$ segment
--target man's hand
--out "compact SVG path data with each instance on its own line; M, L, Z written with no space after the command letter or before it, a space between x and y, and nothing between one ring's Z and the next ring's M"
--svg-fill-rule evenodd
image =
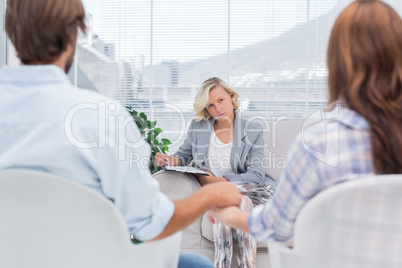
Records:
M235 206L228 206L230 207L220 208L213 208L209 211L207 215L209 220L211 223L215 223L215 219L225 225L231 226L233 228L241 230L246 232L250 232L248 226L248 221L249 213L248 213L241 211L239 207Z
M236 206L240 206L242 196L235 186L227 182L217 182L219 183L209 184L203 187L193 195L185 199L174 201L175 209L173 216L163 231L154 240L160 239L172 234L177 231L183 229L204 213L213 207Z
M200 192L204 192L207 196L209 202L210 208L215 207L236 206L240 206L241 200L242 200L242 196L238 190L235 185L228 182L216 182L218 183L208 184L200 189Z

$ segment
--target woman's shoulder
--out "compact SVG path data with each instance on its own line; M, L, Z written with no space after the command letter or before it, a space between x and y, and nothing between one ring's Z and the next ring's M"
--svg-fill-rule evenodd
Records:
M262 136L263 130L263 128L261 124L256 120L252 118L247 118L241 117L239 121L240 121L240 128L235 126L236 130L236 131L240 131L243 138L247 136L250 141L253 141L259 137Z
M262 123L259 123L257 119L251 118L247 118L241 117L241 120L240 120L243 130L244 128L247 132L251 130L251 131L258 132L258 130L262 130L263 128L261 124Z
M192 119L189 126L189 129L204 129L210 127L212 125L211 120L212 119L206 120L198 120Z

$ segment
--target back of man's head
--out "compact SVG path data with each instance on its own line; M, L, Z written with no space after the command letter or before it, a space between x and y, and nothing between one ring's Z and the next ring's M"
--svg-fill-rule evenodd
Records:
M68 44L75 46L78 28L85 32L85 12L81 0L7 0L6 21L6 31L17 52L17 55L23 64L46 64L53 63L67 48Z

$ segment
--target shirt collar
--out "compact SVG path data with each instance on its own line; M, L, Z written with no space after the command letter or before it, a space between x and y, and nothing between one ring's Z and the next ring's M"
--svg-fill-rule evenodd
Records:
M355 111L348 108L343 107L339 107L338 115L335 119L340 122L349 127L355 129L369 130L371 128L370 127L366 119Z
M27 83L31 84L40 83L67 83L71 84L70 80L63 70L59 67L55 65L21 65L16 67L6 67L0 71L0 83L8 82L11 83Z

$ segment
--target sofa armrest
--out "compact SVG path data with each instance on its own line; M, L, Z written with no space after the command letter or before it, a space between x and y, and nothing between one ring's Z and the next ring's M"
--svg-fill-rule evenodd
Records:
M160 171L152 175L159 182L160 186L160 190L168 196L171 200L183 199L191 195L197 191L201 188L201 186L198 181L193 175L186 173L175 172L169 171ZM213 251L213 244L208 246L204 246L205 242L201 234L201 217L200 217L182 231L182 237L181 248L187 250L194 250L196 251L202 249L208 249Z
M196 178L192 174L176 172L168 171L163 171L163 170L153 174L153 177L159 182L160 186L160 190L168 196L171 200L181 199L185 198L191 195L197 191L201 188L201 186Z

